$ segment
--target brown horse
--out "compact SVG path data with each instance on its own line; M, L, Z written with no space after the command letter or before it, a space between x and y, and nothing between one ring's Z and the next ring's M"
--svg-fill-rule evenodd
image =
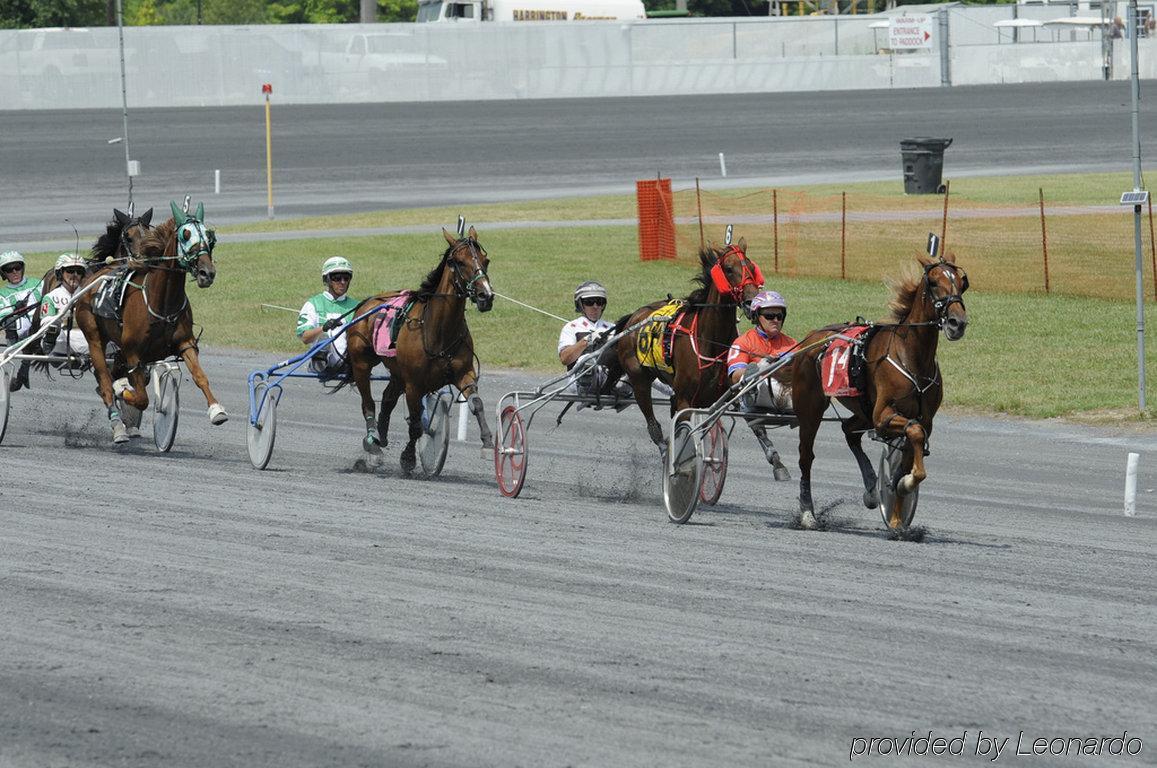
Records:
M936 355L939 331L951 342L963 337L968 321L962 295L968 287L968 277L949 254L943 261L921 256L922 274L913 275L896 284L890 306L892 322L875 325L864 348L864 395L838 400L852 414L841 423L846 440L859 465L865 489L864 502L868 508L878 507L877 476L861 445L862 433L873 429L882 441L904 440L902 460L894 477L888 479L895 493L895 502L888 511L888 527L895 529L904 526L902 515L903 497L913 493L926 476L924 460L934 417L942 400L942 381ZM811 492L811 469L814 458L814 439L830 399L823 392L820 371L823 344L799 354L793 365L793 401L800 429L800 523L805 529L817 526ZM800 342L804 349L845 326L832 326L812 332Z
M146 371L147 365L174 355L181 357L209 405L208 413L211 423L218 425L228 420L228 415L211 391L206 375L200 365L193 329L193 318L185 288L186 274L192 274L199 288L207 288L214 282L216 270L211 257L216 235L203 224L203 205L199 205L195 214L189 215L172 203L173 218L147 233L139 250L127 264L126 284L119 308L119 318L100 316L93 310L97 291L82 296L75 306L75 321L86 337L100 396L108 409L114 442L125 442L129 437L115 400L121 396L126 406L143 411L148 405ZM123 375L114 384L105 353L106 346L110 341L118 346L117 371ZM81 287L109 271L102 270L86 278Z
M386 444L390 416L400 396L405 393L408 411L408 441L399 459L404 473L409 474L416 465L416 443L422 432L422 397L452 383L465 397L480 426L483 446L492 447L492 436L485 420L483 403L477 392L474 345L465 317L466 299L474 302L482 313L491 310L494 297L487 273L489 260L485 250L479 245L474 227L470 227L465 236L458 239L443 229L448 248L413 296L396 336L396 357L380 357L372 341L377 323L393 321L392 311L375 312L352 324L346 332L348 361L360 395L367 432L362 445L368 452L379 453ZM375 405L370 388L370 372L380 361L389 370L390 380L382 396L380 412L375 420ZM353 313L357 317L384 305L402 292L381 293L362 302Z
M600 362L608 367L608 391L624 372L629 378L637 403L645 418L650 438L662 450L666 446L662 429L654 414L651 396L651 385L657 378L672 387L671 415L689 407L705 407L715 402L727 388L726 359L729 348L737 337L737 309L741 303L746 307L763 285L761 270L746 256L746 241L741 237L738 243L720 249L709 243L699 251L701 272L694 280L700 286L684 299L681 308L662 326L645 322L655 311L667 305L668 301L653 302L618 320L612 333L616 335L629 327L638 326L601 355ZM644 364L639 357L640 335L648 345L647 333L659 332L650 337L657 344L669 345L669 370Z

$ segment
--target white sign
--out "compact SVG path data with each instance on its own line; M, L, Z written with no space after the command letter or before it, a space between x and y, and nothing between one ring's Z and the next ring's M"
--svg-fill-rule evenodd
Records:
M933 17L927 14L913 15L891 17L889 25L889 48L894 50L901 49L931 49L933 45Z

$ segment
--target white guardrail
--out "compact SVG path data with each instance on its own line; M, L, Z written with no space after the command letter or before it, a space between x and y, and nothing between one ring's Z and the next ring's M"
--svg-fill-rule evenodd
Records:
M1102 79L1107 65L1115 79L1128 78L1128 48L1099 25L997 27L995 22L1035 12L1044 17L1063 12L1055 6L946 6L921 10L928 36L922 49L892 51L888 15L559 22L163 27L125 28L125 59L129 107L233 106L259 104L262 83L271 83L277 104L557 98L927 87L960 84ZM120 59L116 28L0 30L0 109L120 108ZM1153 56L1141 55L1142 77L1157 77ZM1152 38L1138 41L1148 49Z

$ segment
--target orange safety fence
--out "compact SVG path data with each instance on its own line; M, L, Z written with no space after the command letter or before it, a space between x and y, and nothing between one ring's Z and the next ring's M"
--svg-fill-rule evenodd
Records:
M929 231L945 236L946 247L967 270L973 287L988 286L998 291L1045 293L1047 264L1049 293L1112 299L1132 299L1135 288L1132 212L1128 209L1049 205L1048 190L1043 190L1044 228L1039 196L1003 205L979 203L945 195L896 196L838 192L826 194L787 189L709 190L700 185L672 191L670 198L659 183L652 180L651 209L672 211L670 242L665 221L652 217L649 230L644 230L644 205L640 186L640 256L694 260L702 241L722 242L727 224L734 224L734 239L745 238L749 256L759 264L770 284L774 275L873 281L898 273L923 251ZM1146 286L1157 286L1151 265L1152 237L1147 220L1142 228ZM659 250L659 243L669 243L670 250Z
M644 261L677 258L675 227L672 197L671 179L660 179L651 180L640 180L636 182L639 229L638 227L640 257Z

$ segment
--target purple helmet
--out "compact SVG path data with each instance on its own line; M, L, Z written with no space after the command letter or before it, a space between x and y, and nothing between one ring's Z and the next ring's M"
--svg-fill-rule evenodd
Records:
M782 307L786 313L787 307L786 302L778 292L772 291L762 291L755 296L752 300L750 306L752 313L758 312L761 308L768 307Z

